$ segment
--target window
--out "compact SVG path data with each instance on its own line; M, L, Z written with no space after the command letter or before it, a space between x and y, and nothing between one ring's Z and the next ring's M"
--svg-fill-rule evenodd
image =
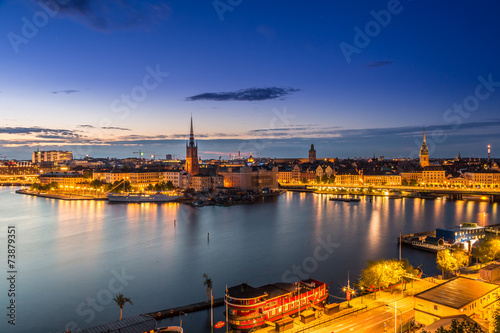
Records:
M438 306L436 305L434 305L434 310L437 311L438 310Z

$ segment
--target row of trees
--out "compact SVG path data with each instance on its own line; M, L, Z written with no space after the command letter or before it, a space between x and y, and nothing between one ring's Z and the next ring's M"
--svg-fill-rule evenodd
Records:
M54 190L59 188L59 186L57 182L52 182L48 184L45 184L35 183L30 186L30 189L34 191L47 191Z

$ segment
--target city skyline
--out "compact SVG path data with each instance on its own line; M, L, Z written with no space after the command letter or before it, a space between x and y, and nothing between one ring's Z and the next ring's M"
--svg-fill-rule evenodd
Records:
M102 4L86 1L52 1L0 2L3 60L0 64L4 79L0 86L0 153L8 158L29 159L34 149L65 149L74 151L75 157L132 157L137 150L153 152L158 157L168 153L185 159L185 144L189 137L189 116L193 114L194 130L201 158L226 158L237 153L265 157L305 157L311 144L315 145L318 157L417 157L422 141L422 128L426 128L430 158L462 156L487 157L487 144L491 145L493 159L500 144L500 120L495 111L500 104L500 67L496 60L500 50L495 40L500 24L495 20L495 3L471 4L461 0L452 5L402 1L319 3L314 6L300 2L283 6L261 2L217 1L194 5L160 1L112 1Z

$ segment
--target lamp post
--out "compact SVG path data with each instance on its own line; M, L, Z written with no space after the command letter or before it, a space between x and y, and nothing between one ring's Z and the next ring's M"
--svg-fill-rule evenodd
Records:
M401 317L400 328L400 332L402 332L403 315L401 310L397 308L396 303L395 301L395 306L392 306L388 304L386 304L386 306L391 307L395 309L395 325L394 332L396 333L397 325L397 314L396 310L398 310L400 313Z
M348 302L348 308L350 308L350 301L352 297L355 293L355 290L350 287L349 275L349 271L348 274L348 283L347 287L344 287L342 291L346 293L346 299Z

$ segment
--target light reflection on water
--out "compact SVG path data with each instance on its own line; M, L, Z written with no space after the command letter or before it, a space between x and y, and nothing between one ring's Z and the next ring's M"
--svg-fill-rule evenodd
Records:
M195 208L179 204L115 204L87 201L60 201L14 194L14 188L1 188L0 193L0 209L2 213L0 237L5 237L7 225L16 225L18 230L19 279L18 320L18 331L61 332L67 322L72 321L82 328L117 319L119 314L117 306L108 302L90 318L88 300L105 294L114 272L124 272L132 277L123 290L124 295L133 299L134 305L124 307L125 315L152 312L206 299L202 276L205 272L213 279L215 297L221 297L226 287L245 282L255 286L282 281L285 272L300 269L295 275L305 274L332 283L332 291L337 293L346 282L348 270L352 279L358 276L368 259L398 257L396 241L400 231L406 233L426 231L463 222L498 223L498 205L481 202L413 199L390 199L383 197L363 197L359 203L330 202L327 195L288 193L267 202L251 205ZM436 274L435 255L403 247L402 255L415 265L423 264L424 274ZM310 275L303 267L321 242L328 241L341 245L324 261L319 262ZM185 317L183 321L187 331L202 332L207 322L207 314L203 312ZM217 320L223 320L221 308L216 311ZM77 313L77 308L83 304L86 314ZM6 330L4 320L0 325L0 331ZM166 323L179 323L177 318Z

